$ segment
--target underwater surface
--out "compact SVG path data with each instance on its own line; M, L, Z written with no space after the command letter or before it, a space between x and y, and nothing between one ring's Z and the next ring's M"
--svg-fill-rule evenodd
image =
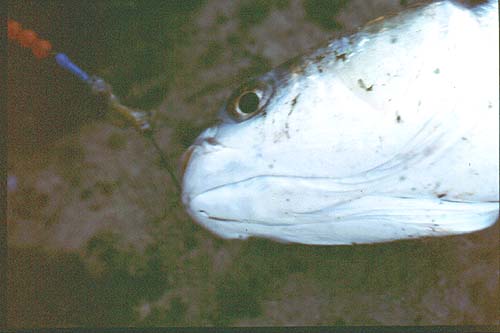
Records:
M8 327L137 326L394 325L433 325L498 324L499 290L498 244L499 224L471 235L394 242L385 244L326 247L282 244L264 240L234 241L219 239L193 222L184 211L172 182L153 146L132 128L118 128L104 116L104 106L91 95L86 86L48 60L38 61L25 49L9 44L8 79L8 185ZM258 75L330 38L349 32L377 17L399 11L415 1L364 1L262 0L148 1L147 6L138 1L44 2L25 1L9 2L9 16L39 33L89 73L104 77L125 105L155 112L155 136L169 161L177 167L180 156L203 129L214 123L219 109L235 87L248 78Z

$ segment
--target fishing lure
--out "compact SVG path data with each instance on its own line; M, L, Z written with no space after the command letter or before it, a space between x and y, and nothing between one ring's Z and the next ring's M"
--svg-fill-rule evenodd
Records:
M31 49L34 56L40 59L45 58L50 55L52 47L51 43L48 41L43 39L39 39L37 35L33 30L27 29L23 29L20 23L14 20L8 19L8 39L12 41L16 41L20 46Z
M111 86L101 78L95 75L91 76L72 62L66 54L56 52L52 50L52 45L49 41L39 38L37 33L30 29L24 29L20 23L9 18L8 23L8 39L14 42L25 48L30 48L34 56L39 59L44 59L52 55L58 65L73 74L88 85L92 93L107 101L108 107L108 113L115 124L122 127L131 126L150 141L159 155L162 162L162 166L167 170L178 192L180 192L180 186L178 182L173 169L153 136L153 127L150 121L150 113L145 111L132 109L122 104L117 96L113 94Z

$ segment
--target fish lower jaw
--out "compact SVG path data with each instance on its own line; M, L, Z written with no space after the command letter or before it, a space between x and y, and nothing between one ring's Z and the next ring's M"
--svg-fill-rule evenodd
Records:
M198 223L216 235L228 239L245 239L249 237L262 237L285 242L319 245L337 245L341 244L386 242L395 240L469 233L490 227L499 219L499 202L458 202L421 197L404 197L384 195L368 195L348 201L322 200L318 198L309 202L311 209L300 211L281 207L260 192L255 196L245 196L244 200L238 200L236 193L232 198L224 194L225 199L212 195L218 191L214 190L194 196L187 204L189 214ZM302 196L303 201L307 201L307 196Z

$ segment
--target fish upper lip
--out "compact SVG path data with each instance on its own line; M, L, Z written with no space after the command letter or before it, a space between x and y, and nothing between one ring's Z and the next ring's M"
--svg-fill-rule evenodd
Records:
M201 137L197 138L193 145L191 147L195 146L199 146L200 147L204 145L219 146L223 146L215 137L211 136L209 137Z
M184 177L185 172L192 156L194 151L198 148L205 146L216 146L225 147L214 137L207 137L205 138L198 138L195 142L195 143L188 147L188 149L182 154L181 159L180 168L179 166L181 177Z

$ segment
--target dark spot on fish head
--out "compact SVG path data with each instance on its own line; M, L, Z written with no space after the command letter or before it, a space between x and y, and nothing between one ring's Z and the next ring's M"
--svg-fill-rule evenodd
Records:
M274 165L273 164L269 164L268 167L269 169L273 169L274 167Z
M446 196L448 194L446 193L436 193L436 197L438 198L442 198Z
M362 79L361 78L357 81L360 88L361 88L368 92L373 90L373 84L368 87L366 85Z
M204 140L204 141L211 145L220 145L220 143L213 137L209 137Z
M468 140L467 137L462 137L460 138L464 141L467 141Z
M321 66L318 66L318 71L319 73L323 73L323 70Z
M337 62L339 60L346 61L346 54L344 53L340 53L342 54L336 54L336 58Z
M288 198L285 199L287 200L285 201L290 202L290 199Z
M288 115L289 117L292 113L297 102L298 98L300 95L301 94L297 94L292 100L291 103L290 111L289 111ZM288 129L288 123L287 121L286 126Z
M399 180L402 181L406 180L406 177L405 176L401 176L400 175Z
M321 62L325 57L325 55L319 55L315 57L314 61L317 63L317 62Z
M393 36L392 36L390 40L391 44L393 44L397 42L398 41L397 37Z
M397 115L396 117L396 121L397 123L401 123L402 120L400 115Z

